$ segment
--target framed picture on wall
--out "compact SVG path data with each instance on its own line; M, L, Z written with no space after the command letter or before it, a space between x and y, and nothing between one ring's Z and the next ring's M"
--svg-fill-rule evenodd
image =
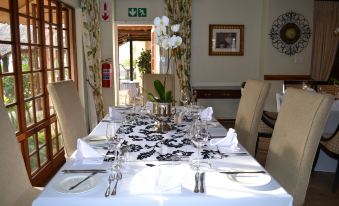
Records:
M244 25L220 25L213 24L209 25L209 55L212 56L243 56L244 54Z

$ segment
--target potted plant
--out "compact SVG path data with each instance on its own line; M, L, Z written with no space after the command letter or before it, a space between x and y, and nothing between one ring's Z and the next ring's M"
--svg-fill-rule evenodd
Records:
M147 73L151 73L151 50L147 50L145 51L143 50L138 58L136 62L138 68L141 76L142 76Z

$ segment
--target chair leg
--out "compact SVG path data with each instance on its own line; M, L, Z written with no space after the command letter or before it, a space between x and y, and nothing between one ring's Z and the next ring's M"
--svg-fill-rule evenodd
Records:
M314 171L314 169L318 160L320 151L320 146L318 146L317 150L313 163L312 167L312 171Z
M338 159L337 165L335 177L332 187L332 192L335 193L336 193L337 185L338 187L339 175L339 161Z

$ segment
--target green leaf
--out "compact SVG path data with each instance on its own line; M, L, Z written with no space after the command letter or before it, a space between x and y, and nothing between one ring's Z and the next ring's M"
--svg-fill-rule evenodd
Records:
M152 102L156 102L156 99L152 93L148 93L148 95L147 95L149 100Z
M172 95L172 91L167 91L165 97L165 102L172 102L173 98Z
M155 80L154 82L154 86L156 90L159 95L159 99L160 101L164 101L165 99L165 88L161 82L160 80Z

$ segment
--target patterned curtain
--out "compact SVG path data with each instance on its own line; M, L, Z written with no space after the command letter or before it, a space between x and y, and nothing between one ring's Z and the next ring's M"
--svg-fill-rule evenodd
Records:
M335 59L336 54L339 43L339 39L335 36L334 31L339 25L339 2L329 1L315 1L314 12L314 37L313 42L312 65L312 72L311 70L312 79L319 81L326 81L329 79Z
M104 116L103 104L102 93L102 86L100 64L101 55L100 40L99 12L99 0L82 0L81 2L83 25L83 45L85 57L85 62L87 70L87 81L91 88L92 92L93 102L94 102L97 121L100 121Z
M180 23L180 36L182 37L183 41L180 47L172 51L171 55L174 60L175 65L176 69L176 73L179 80L180 88L181 91L186 90L190 91L190 70L191 48L191 27L192 13L191 9L192 5L192 0L165 0L165 5L166 15L169 17L171 24L175 24Z

